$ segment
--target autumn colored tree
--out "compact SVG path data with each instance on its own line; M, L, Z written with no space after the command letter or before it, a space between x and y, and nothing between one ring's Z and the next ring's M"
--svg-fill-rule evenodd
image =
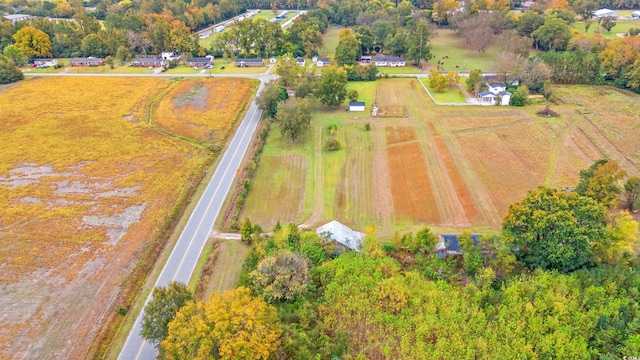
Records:
M27 57L48 57L52 56L52 45L49 36L44 32L30 25L24 27L16 32L13 36L15 42L15 46L19 48Z
M615 161L607 159L599 159L589 169L580 171L580 182L576 188L577 193L584 196L590 197L599 203L610 208L614 207L618 202L618 196L621 192L620 181L626 176L626 171L622 170Z
M242 287L220 294L214 294L207 303L197 302L191 302L177 313L174 320L169 324L169 332L167 338L161 342L161 352L166 359L172 360L191 359L195 360L216 359L267 359L275 352L279 345L282 329L274 308L266 303L261 299L253 298L247 288Z
M142 322L140 334L147 340L156 345L163 341L168 336L168 325L174 318L179 310L188 303L194 300L193 295L186 285L178 282L172 282L166 287L157 287L153 290L152 298L145 307Z
M292 301L299 295L303 294L308 290L309 284L309 266L307 258L303 256L297 255L289 251L280 251L274 255L267 257L260 262L257 267L251 274L254 285L263 295L266 300L270 302L287 301Z
M437 92L444 92L446 89L447 80L446 80L445 76L441 74L439 70L435 69L432 69L429 75L429 86L435 90Z
M591 256L590 244L599 242L605 234L606 224L606 208L591 198L574 193L568 194L556 190L541 187L529 192L524 200L511 205L503 222L503 229L508 243L519 248L519 257L525 266L533 268L569 270L587 263Z
M335 58L339 66L346 65L354 65L359 57L361 44L356 35L348 29L341 29L339 36L339 41L335 51Z

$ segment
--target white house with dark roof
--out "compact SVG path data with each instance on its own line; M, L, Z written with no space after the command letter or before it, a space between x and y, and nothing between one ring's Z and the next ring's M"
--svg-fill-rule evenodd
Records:
M374 56L373 61L376 67L402 67L406 66L406 61L404 58L400 57L382 54L378 54Z
M361 112L365 111L365 102L353 102L353 101L349 103L349 107L348 110L350 111Z
M316 65L317 67L321 67L325 66L330 65L330 59L326 58L317 58Z
M317 228L316 233L320 235L325 241L334 241L339 244L357 252L362 252L363 240L366 234L356 231L337 221L334 220Z
M635 11L633 12L632 12L630 17L632 18L630 19L640 19L640 11Z
M305 66L306 62L304 58L302 57L297 57L296 59L296 63L300 66Z

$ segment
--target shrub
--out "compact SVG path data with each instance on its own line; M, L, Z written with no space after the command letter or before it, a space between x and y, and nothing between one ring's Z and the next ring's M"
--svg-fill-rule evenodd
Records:
M366 131L370 131L371 129L370 123L366 123L365 125L365 129Z
M328 151L337 151L341 149L341 143L334 137L336 136L329 136L325 144L325 149Z
M636 27L631 27L628 32L629 36L636 36L640 34L640 28Z

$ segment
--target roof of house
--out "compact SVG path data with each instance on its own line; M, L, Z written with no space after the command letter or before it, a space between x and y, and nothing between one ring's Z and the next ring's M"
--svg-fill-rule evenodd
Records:
M137 58L134 60L134 64L135 62L142 63L153 63L160 62L163 60L160 58Z
M370 56L361 56L361 60L371 60L372 57Z
M616 13L615 11L608 9L604 8L606 9L601 9L594 11L594 15L597 16L609 14Z
M30 15L26 14L14 14L10 15L2 15L5 19L9 20L13 20L20 19L27 17L31 17Z
M453 234L442 234L440 236L446 247L447 252L448 251L460 251L460 245L457 237L461 235ZM474 246L477 246L481 235L477 234L472 234L471 237L474 243Z
M195 58L188 58L187 57L186 62L195 63L209 63L213 60L211 58L203 57L197 57Z
M47 58L42 58L38 59L34 59L34 63L37 62L46 62L57 61L57 59Z
M639 15L640 15L640 11L633 11L632 14Z
M263 59L261 58L238 58L237 57L236 62L258 62L262 63L263 61Z
M97 58L90 57L86 58L72 58L68 60L70 63L85 62L89 63L96 62L96 63L99 62L105 61L101 58Z
M500 92L501 97L502 96L506 96L507 95L509 96L513 95L509 92L507 91L504 91Z
M349 106L365 106L365 102L351 102L350 101Z
M501 87L506 87L505 83L499 82L491 82L486 84L488 85L487 86L494 88Z
M484 91L481 91L477 94L481 97L495 97L495 94L487 90L482 90Z
M360 252L365 234L351 229L345 225L335 220L330 222L317 228L315 233L321 234L326 233L330 239L331 239L355 251Z
M328 63L330 62L330 59L328 58L317 58L318 63L319 62Z
M394 56L383 54L378 54L374 56L374 61L378 61L395 62L405 62L405 59L401 57Z

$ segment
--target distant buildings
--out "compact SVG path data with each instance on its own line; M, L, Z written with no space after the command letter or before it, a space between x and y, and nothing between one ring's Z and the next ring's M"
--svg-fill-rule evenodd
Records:
M31 18L33 16L26 14L13 14L11 15L3 15L4 18L9 21L13 24L18 23L16 22L27 20Z
M602 9L595 11L593 14L596 19L600 19L608 17L613 19L617 19L618 15L616 11L611 10L607 9Z

